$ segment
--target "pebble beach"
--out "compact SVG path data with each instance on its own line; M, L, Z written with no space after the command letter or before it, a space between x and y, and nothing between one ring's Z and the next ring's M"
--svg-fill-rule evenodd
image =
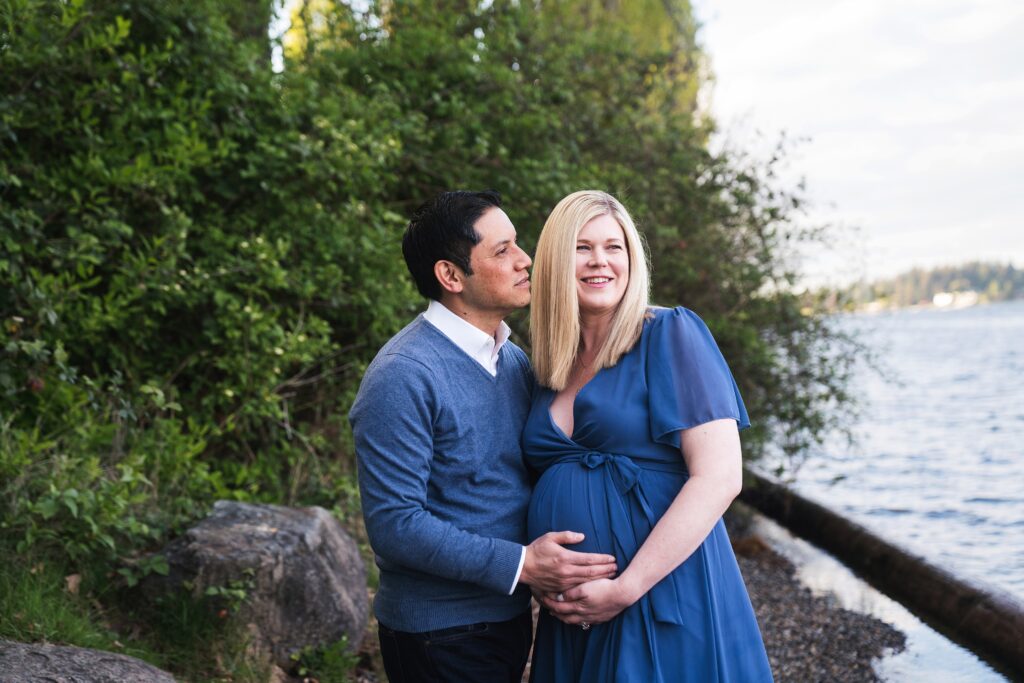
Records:
M762 633L776 683L819 681L864 682L880 681L871 664L882 655L902 650L906 640L903 633L879 619L840 607L826 596L816 596L796 578L796 566L773 550L758 536L739 536L734 531L734 547Z

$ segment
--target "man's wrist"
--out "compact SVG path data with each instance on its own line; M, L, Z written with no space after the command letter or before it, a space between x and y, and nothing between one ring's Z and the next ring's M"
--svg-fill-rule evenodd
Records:
M521 555L518 567L508 595L511 595L522 581L523 570L524 570L527 551L526 545L521 548Z

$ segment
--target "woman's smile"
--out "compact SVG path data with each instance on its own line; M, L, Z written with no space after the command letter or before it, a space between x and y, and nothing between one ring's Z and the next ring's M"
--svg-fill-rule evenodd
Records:
M576 258L577 293L580 312L585 315L610 313L618 306L626 290L629 276L629 256L622 227L611 215L602 215L586 223L577 235Z

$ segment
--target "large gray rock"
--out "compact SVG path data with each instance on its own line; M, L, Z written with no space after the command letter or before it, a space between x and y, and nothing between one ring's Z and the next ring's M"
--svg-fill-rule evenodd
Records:
M332 644L347 635L350 646L357 649L366 626L369 608L365 566L356 545L333 516L320 507L298 508L219 501L209 516L163 550L171 570L167 577L150 576L142 588L151 596L189 585L196 597L206 594L208 588L244 586L247 595L237 614L248 626L256 650L270 655L275 664L285 669L292 667L291 655L306 647Z
M28 644L0 640L0 683L175 683L171 675L140 660L128 656L90 649L42 644Z

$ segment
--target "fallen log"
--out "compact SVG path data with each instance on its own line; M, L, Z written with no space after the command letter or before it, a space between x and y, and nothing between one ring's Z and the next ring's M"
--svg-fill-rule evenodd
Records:
M1024 603L1008 593L989 586L984 587L967 581L878 537L867 529L763 476L747 471L745 483L740 499L780 523L796 535L829 552L875 588L899 602L925 622L954 641L968 648L994 667L1008 674L1013 680L1024 679Z

